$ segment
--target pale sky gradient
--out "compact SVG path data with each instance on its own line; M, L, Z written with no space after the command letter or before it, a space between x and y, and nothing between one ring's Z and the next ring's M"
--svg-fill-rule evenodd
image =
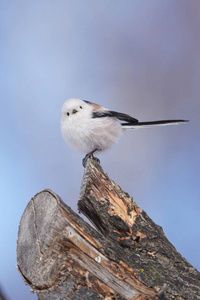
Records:
M1 236L0 255L0 285L7 296L9 300L30 300L37 299L24 284L16 268L16 244L18 225L22 214L30 198L42 189L49 188L58 194L76 212L80 185L83 173L82 156L72 150L64 143L60 131L60 116L62 103L69 97L77 97L96 102L110 109L127 113L143 121L148 120L181 118L190 120L189 124L125 132L119 143L110 150L99 156L103 168L113 180L132 196L136 202L154 221L162 227L168 239L185 258L195 267L200 270L200 259L199 255L200 243L200 127L199 123L200 103L200 0L172 0L103 0L99 1L89 0L28 1L22 0L0 0L0 58L1 62L0 75L1 111L0 126L2 147L0 149L1 178L0 223Z

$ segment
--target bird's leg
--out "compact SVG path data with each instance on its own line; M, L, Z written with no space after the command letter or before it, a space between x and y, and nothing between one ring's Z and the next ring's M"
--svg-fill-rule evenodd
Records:
M100 163L100 160L96 157L93 156L94 152L98 150L99 149L96 149L90 152L91 153L86 154L82 161L83 166L85 169L86 166L87 160L90 156L91 157L96 161L99 163Z

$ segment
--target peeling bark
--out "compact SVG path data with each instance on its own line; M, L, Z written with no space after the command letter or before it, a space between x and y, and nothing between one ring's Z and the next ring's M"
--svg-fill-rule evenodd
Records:
M161 227L155 224L142 209L138 207L131 197L126 193L105 174L99 164L90 158L87 162L83 178L78 205L79 209L94 224L98 231L95 230L76 214L51 190L44 190L33 197L28 204L21 219L18 236L17 253L18 269L26 284L30 285L33 292L37 293L39 300L68 299L132 299L136 300L147 299L200 299L200 273L183 258L165 236Z

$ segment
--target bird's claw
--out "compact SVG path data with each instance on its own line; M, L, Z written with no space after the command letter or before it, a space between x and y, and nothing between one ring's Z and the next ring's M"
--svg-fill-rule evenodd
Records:
M93 153L90 153L86 154L82 161L82 164L85 169L87 162L88 158L92 158L94 160L99 164L100 164L100 160L96 157L93 156Z

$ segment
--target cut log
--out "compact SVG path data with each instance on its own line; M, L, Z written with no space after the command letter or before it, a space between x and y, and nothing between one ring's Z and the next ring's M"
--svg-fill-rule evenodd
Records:
M183 258L165 236L161 227L155 224L142 209L138 207L131 197L126 193L105 174L99 164L90 157L85 168L78 205L79 209L96 227L97 231L89 225L75 213L51 190L44 190L33 197L28 204L22 216L19 228L17 247L17 258L19 271L24 280L38 296L38 300L71 299L119 299L132 299L136 300L147 299L200 299L200 273Z

